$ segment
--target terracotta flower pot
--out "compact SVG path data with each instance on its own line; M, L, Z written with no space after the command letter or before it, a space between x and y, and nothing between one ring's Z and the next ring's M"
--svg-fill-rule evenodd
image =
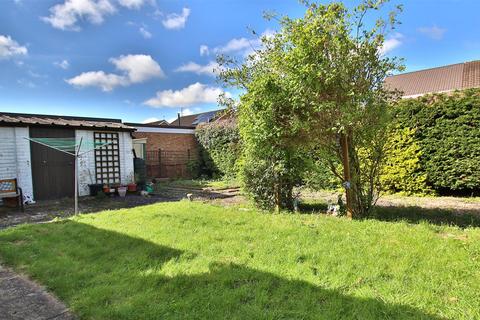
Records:
M126 187L128 187L128 191L131 192L136 192L137 190L137 185L135 183L131 183Z

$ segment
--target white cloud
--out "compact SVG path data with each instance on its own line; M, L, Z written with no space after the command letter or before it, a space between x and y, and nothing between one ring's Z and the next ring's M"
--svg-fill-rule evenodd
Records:
M32 89L37 87L37 85L33 82L29 80L23 78L18 80L17 79L17 83L22 86Z
M168 90L158 91L155 97L145 101L144 104L153 107L168 107L191 106L204 103L215 103L220 95L225 92L221 88L208 86L197 82L185 88L178 90ZM227 91L226 96L230 97L231 96Z
M118 0L118 1L120 5L129 9L139 9L145 2L145 0Z
M140 34L146 39L150 39L152 36L152 34L144 27L140 27L139 30Z
M119 86L128 86L132 84L144 82L150 79L164 77L164 73L159 64L148 55L123 55L117 58L112 58L109 60L118 70L122 71L122 74L105 73L104 71L95 71L85 72L75 77L66 80L67 83L77 87L98 87L105 91L110 91Z
M65 59L61 61L57 61L53 63L54 65L55 66L65 70L69 68L70 65L68 61L69 60L65 60Z
M114 74L108 74L102 71L92 71L88 72L85 72L73 78L66 80L66 82L72 85L79 87L86 87L90 86L102 88L102 91L109 91L113 90L116 86L124 86L128 85L128 81L125 76L122 76Z
M204 75L215 76L218 72L220 67L219 64L213 61L211 61L206 65L200 65L194 62L189 62L179 67L174 71L179 72L190 72L194 73L198 75Z
M275 31L270 29L266 29L259 37L250 39L243 37L238 38L234 38L230 40L224 45L218 46L211 49L204 45L200 46L200 55L207 55L212 52L216 54L237 54L241 55L245 57L249 55L262 48L262 38L264 37L268 38L274 35Z
M441 28L435 25L431 27L422 27L417 29L418 31L419 32L435 40L439 40L443 39L443 37L447 29Z
M181 116L186 116L195 114L194 113L194 111L192 109L188 108L182 108L181 111Z
M173 13L172 14L168 14L165 19L162 20L162 23L166 29L180 29L184 28L189 15L190 15L190 9L188 8L183 8L181 14Z
M213 50L216 52L221 53L230 53L239 51L251 48L252 46L252 41L257 41L255 40L251 40L241 37L243 38L235 38L230 40L226 45L217 47Z
M149 55L123 55L118 58L111 58L109 61L115 65L118 70L124 71L127 75L131 83L136 83L143 82L151 78L160 78L165 76L163 71L158 63Z
M16 56L20 56L25 55L29 52L25 46L21 46L14 40L9 36L0 35L0 59L7 59Z
M104 20L104 16L115 13L116 9L110 0L65 0L63 4L58 4L50 8L50 15L47 17L42 17L42 20L50 24L55 28L63 30L73 30L77 31L81 28L76 24L80 20L86 20L93 24L101 24Z
M384 55L390 52L401 45L402 45L403 34L399 33L394 33L393 35L384 41L383 45L380 49L380 55Z
M208 55L209 53L209 47L206 45L201 45L200 48L200 54L201 56Z

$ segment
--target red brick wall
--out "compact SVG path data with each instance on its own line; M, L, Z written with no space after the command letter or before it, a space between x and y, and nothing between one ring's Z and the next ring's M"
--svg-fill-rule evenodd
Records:
M198 155L198 145L194 134L162 133L140 132L133 132L134 139L147 138L146 147L146 152L156 152L160 149L162 150L162 164L157 163L158 155L153 153L153 158L149 161L149 156L147 155L146 163L147 165L147 174L151 178L162 178L166 177L171 178L189 178L189 174L186 163L188 162L187 154L190 159L196 159Z
M147 142L146 147L147 151L158 151L159 149L171 151L186 151L190 149L192 154L196 153L197 147L197 142L194 134L163 133L154 133L138 132L134 132L133 135L135 139L142 138L147 138Z

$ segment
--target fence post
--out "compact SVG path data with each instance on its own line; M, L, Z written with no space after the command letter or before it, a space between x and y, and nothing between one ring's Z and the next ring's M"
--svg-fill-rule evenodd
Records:
M162 164L161 159L162 161L161 156L161 148L159 148L158 151L158 156L159 168L158 172L159 176L160 179L162 176L162 171L161 162Z

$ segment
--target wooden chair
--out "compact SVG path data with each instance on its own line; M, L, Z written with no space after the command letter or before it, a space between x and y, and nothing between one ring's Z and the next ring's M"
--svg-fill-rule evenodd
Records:
M7 198L14 198L14 197L18 199L17 206L24 213L23 192L22 190L18 185L16 177L15 179L6 179L0 180L0 199Z

